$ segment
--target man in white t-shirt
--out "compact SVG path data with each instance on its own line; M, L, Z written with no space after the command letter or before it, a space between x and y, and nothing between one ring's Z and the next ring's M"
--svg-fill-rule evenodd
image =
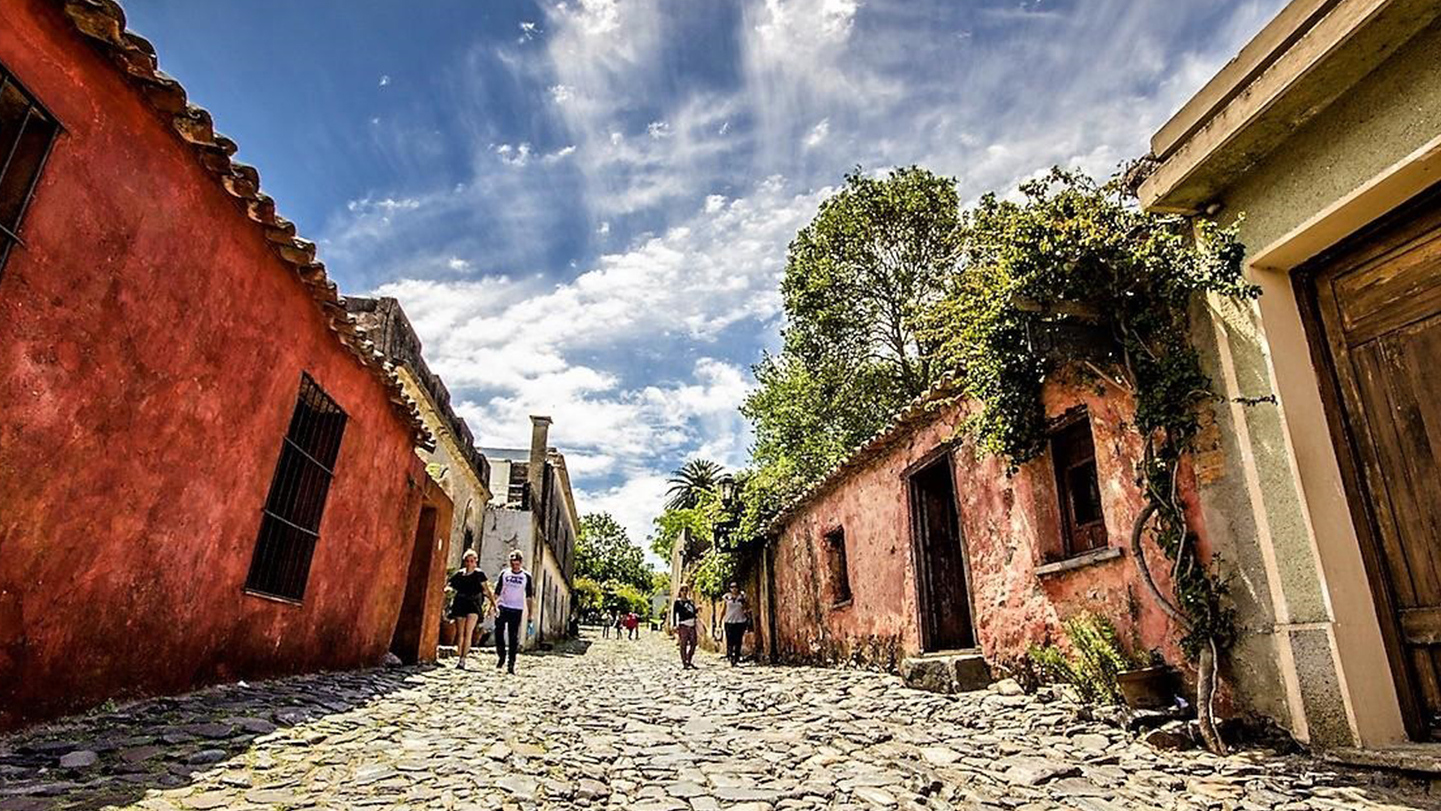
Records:
M497 669L507 667L509 673L514 674L519 642L519 630L522 617L527 613L534 618L534 585L530 573L523 568L523 555L518 549L510 552L508 569L500 573L496 579L495 596L498 612L495 623L495 633L498 657ZM535 635L533 618L527 625L527 637Z

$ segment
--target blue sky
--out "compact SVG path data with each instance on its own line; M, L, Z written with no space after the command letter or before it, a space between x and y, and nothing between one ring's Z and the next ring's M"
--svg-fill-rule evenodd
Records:
M531 412L554 416L553 442L566 453L582 511L610 510L642 541L662 496L666 473L693 454L740 466L750 438L736 407L752 383L749 366L778 341L780 275L787 243L849 169L920 164L957 179L964 199L1007 189L1055 163L1104 175L1145 150L1148 136L1285 3L1281 0L576 0L543 3L465 0L398 3L379 0L130 0L130 27L155 42L162 62L261 172L264 187L319 250L344 293L398 296L421 334L431 366L443 376L481 445L524 446Z

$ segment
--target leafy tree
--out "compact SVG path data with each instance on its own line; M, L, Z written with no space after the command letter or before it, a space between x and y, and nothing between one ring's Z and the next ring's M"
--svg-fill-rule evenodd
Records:
M577 576L574 581L572 592L577 606L583 613L602 609L604 598L604 592L601 585L588 577Z
M681 468L675 470L668 480L670 486L667 492L668 499L665 505L667 509L687 509L697 506L705 494L714 494L722 475L722 467L713 461L701 459L692 459L683 464Z
M583 515L576 545L576 574L599 583L615 582L625 584L648 593L652 586L652 571L646 563L643 550L631 541L626 532L610 514L601 512Z
M929 346L916 329L916 317L942 295L944 282L954 266L961 242L959 203L954 181L917 167L894 169L884 179L863 175L858 169L846 176L843 188L823 203L815 219L790 243L781 290L787 319L784 350L814 370L838 363L858 369L873 366L886 372L905 396L915 397L930 384Z
M752 461L765 486L754 487L752 495L787 493L819 477L857 445L880 429L892 413L934 383L933 339L917 330L922 314L943 296L961 246L959 202L953 181L918 167L895 169L882 179L851 172L841 190L824 202L813 221L790 244L781 290L786 318L781 353L767 356L754 369L758 385L741 409L754 425L756 441Z

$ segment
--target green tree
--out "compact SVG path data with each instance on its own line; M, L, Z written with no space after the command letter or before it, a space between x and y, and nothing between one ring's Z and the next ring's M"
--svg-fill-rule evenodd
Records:
M721 465L710 460L693 459L686 462L678 469L674 471L668 481L667 500L666 509L687 509L697 506L705 494L715 493L723 471Z
M934 383L933 339L917 330L923 313L943 296L961 247L959 200L952 180L912 166L875 178L854 171L790 245L781 289L786 320L781 352L766 356L754 369L758 385L741 409L756 431L752 464L762 476L749 495L764 499L757 513L774 512L774 496L792 492L817 478L884 425L890 414Z
M599 583L618 582L646 592L651 589L653 572L646 563L643 550L629 539L628 534L610 514L601 512L583 515L576 545L576 574Z
M573 592L577 607L584 613L602 609L604 600L604 591L601 585L588 577L578 576L574 580Z

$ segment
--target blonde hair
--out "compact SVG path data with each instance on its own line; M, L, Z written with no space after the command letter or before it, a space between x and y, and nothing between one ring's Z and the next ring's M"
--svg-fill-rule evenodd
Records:
M474 558L478 561L478 553L474 548L468 549L464 552L462 559L463 563L467 559Z

